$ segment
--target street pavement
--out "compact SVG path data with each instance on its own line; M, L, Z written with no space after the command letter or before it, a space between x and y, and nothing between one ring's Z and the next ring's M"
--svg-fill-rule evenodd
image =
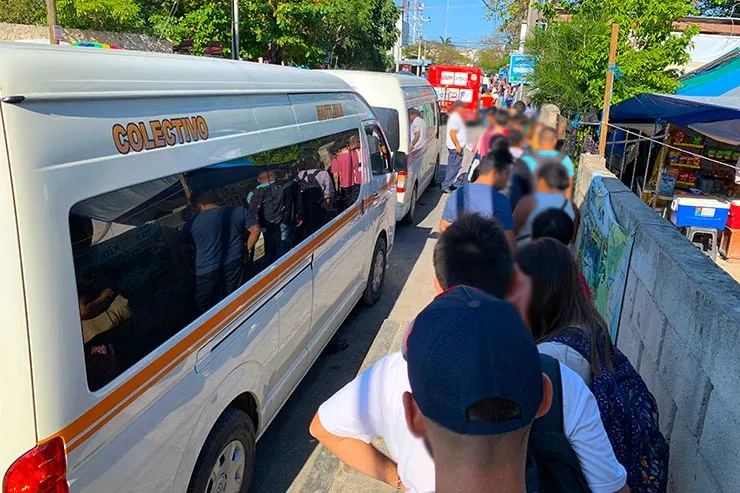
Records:
M417 219L414 225L397 227L395 245L389 259L383 295L374 307L357 306L342 326L257 444L257 455L251 492L256 493L272 493L286 491L293 493L388 492L396 490L346 467L308 434L308 426L319 405L368 366L389 353L400 350L401 338L409 322L434 296L432 255L438 234L438 227L445 198L438 187L430 187L419 199L416 213ZM480 135L480 126L468 130L471 140ZM463 170L470 163L470 154L467 150ZM442 164L447 160L443 145ZM375 444L383 450L382 441ZM444 166L441 166L440 175L444 174Z

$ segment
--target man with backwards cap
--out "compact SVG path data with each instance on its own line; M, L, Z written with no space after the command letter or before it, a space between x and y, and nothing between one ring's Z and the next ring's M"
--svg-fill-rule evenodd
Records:
M407 362L411 392L404 392L403 401L407 425L413 435L426 440L435 465L435 489L436 493L473 492L522 493L526 491L525 475L529 434L534 420L548 412L552 401L552 383L542 371L536 344L513 306L503 301L494 299L473 288L460 286L441 294L416 317L407 335L404 356Z
M402 401L405 393L412 391L406 362L401 353L395 352L379 360L346 385L321 405L310 426L310 433L348 466L399 489L426 493L435 490L434 462L423 440L413 436L406 425ZM526 297L525 290L519 290L509 245L503 231L495 219L473 214L463 214L440 237L434 250L435 284L438 293L460 284L472 285L499 299L505 298L518 306ZM603 426L596 401L581 377L564 365L560 365L563 433L577 456L589 488L595 493L625 493L627 473L616 458ZM390 456L382 453L370 444L375 437L383 437Z

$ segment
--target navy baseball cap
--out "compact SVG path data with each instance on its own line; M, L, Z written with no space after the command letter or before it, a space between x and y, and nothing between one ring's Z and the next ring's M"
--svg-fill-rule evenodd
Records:
M412 394L423 415L445 428L459 434L470 435L499 435L523 428L531 424L535 418L543 398L542 369L536 344L514 306L489 296L474 288L460 285L441 294L418 315L409 329L404 342L404 351ZM468 410L472 405L489 398L508 400L517 405L520 411L516 416L494 423L469 418Z

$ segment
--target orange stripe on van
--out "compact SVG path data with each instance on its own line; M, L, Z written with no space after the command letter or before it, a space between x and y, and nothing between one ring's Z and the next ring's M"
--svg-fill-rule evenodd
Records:
M333 237L336 232L359 214L360 208L359 204L351 208L348 213L332 224L322 233L312 240L261 280L238 297L146 367L141 370L106 397L56 434L42 441L58 436L63 438L68 453L75 449L182 362L208 339L212 337L237 317L246 305L254 302L287 277L291 270L310 253ZM381 188L387 189L392 180Z

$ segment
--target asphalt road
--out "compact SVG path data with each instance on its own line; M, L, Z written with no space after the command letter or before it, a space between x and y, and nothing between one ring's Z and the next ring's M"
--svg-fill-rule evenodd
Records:
M444 200L439 187L428 188L419 200L415 225L399 226L396 232L394 248L390 256L382 299L373 307L357 306L335 335L258 443L255 470L251 489L252 493L299 492L308 493L351 490L355 493L393 490L343 466L308 434L308 426L319 405L359 373L362 369L386 354L400 349L400 338L408 323L434 297L432 255ZM480 128L470 128L469 133L472 141L480 132ZM469 152L466 152L465 169L470 159ZM442 163L447 160L443 152ZM440 174L445 173L442 165Z

